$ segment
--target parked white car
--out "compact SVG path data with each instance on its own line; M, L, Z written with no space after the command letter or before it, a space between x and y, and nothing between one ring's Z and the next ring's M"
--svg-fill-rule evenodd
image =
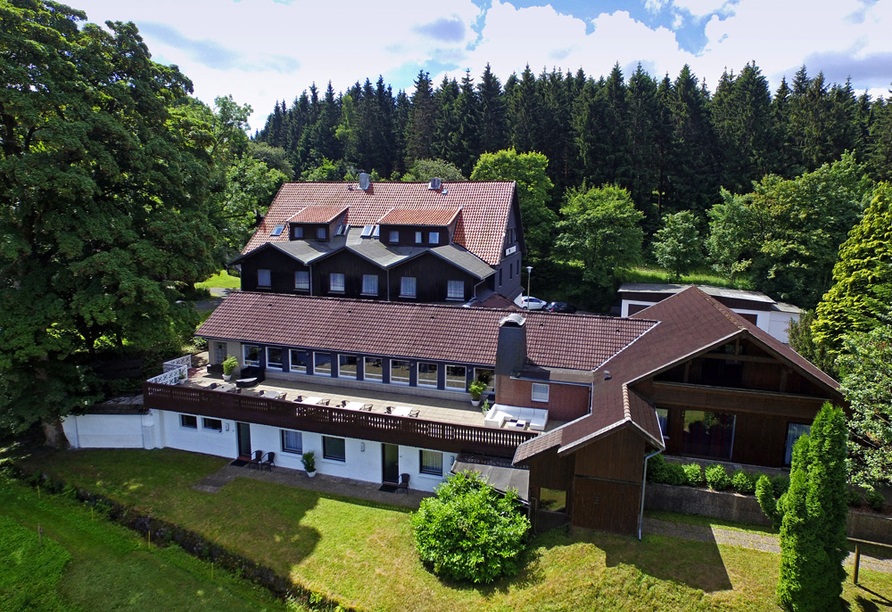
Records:
M520 295L515 300L515 304L521 308L528 310L541 310L546 306L547 302L538 298L532 296Z

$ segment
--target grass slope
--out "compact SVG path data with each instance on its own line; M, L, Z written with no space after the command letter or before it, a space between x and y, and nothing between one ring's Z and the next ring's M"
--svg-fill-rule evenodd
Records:
M304 585L361 608L375 610L457 611L462 610L574 610L585 609L637 611L778 610L774 597L779 555L669 537L647 536L643 540L583 530L556 530L533 538L528 563L519 576L484 587L442 582L423 568L414 551L408 513L404 510L320 495L315 492L248 479L236 479L216 495L193 491L191 484L218 468L224 460L179 451L82 451L53 455L40 468L77 484L133 504L202 533L287 575ZM892 599L892 575L861 570L861 578L868 591L846 584L845 598L853 612L889 606Z
M240 277L230 276L226 270L223 270L204 281L195 284L196 288L211 288L236 289L241 287Z

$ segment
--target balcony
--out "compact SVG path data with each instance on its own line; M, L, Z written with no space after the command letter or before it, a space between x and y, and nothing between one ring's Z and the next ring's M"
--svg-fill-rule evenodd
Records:
M390 387L374 390L351 388L348 382L342 385L316 384L311 381L269 379L249 389L241 389L239 393L226 391L219 375L209 374L202 369L193 372L182 384L165 384L154 380L144 383L145 407L271 426L453 452L482 453L510 457L519 444L535 436L537 432L512 429L485 428L483 412L466 401L448 400L400 393ZM549 423L553 427L560 423Z

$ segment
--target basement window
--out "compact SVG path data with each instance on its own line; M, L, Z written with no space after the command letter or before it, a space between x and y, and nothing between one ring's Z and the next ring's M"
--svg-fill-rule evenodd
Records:
M180 419L181 427L193 429L197 429L197 418L196 416L181 414Z
M326 436L323 436L323 459L345 462L346 455L345 448L345 439Z
M202 418L203 425L203 429L221 432L223 428L221 419L206 418Z

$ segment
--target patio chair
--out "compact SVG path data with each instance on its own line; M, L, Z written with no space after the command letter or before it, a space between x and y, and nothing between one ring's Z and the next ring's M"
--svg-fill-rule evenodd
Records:
M386 406L385 409L385 413L388 414L392 414L393 408L395 407L391 406Z
M264 467L270 471L275 464L275 452L268 452L258 466L261 471Z
M417 409L413 410L412 409L409 413L409 417L418 417L420 413L421 412Z
M410 476L408 473L404 473L400 474L399 481L396 487L396 492L402 491L408 495L408 485Z
M256 450L253 454L253 458L248 461L247 467L249 468L253 467L259 470L262 459L264 454L262 450Z
M329 406L330 402L330 399L327 398L322 400L319 403L319 405Z
M373 404L369 403L365 403L359 410L371 412L373 408Z

